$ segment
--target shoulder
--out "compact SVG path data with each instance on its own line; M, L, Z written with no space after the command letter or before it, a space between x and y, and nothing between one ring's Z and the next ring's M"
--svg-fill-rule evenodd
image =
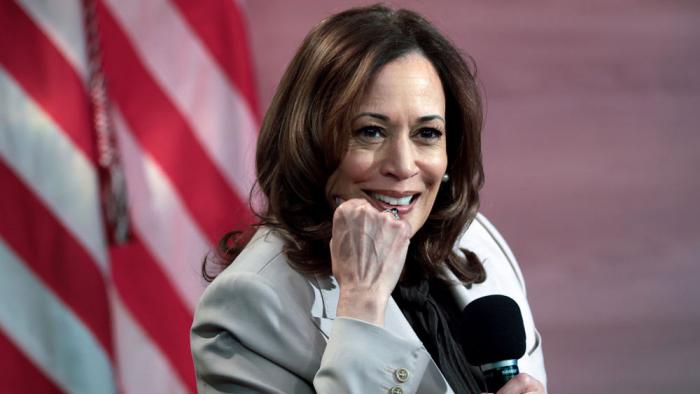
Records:
M246 283L252 281L264 287L274 288L277 293L285 292L313 281L313 277L308 277L292 269L283 251L284 247L284 240L272 230L268 228L260 228L236 259L224 270L220 273L204 292L202 299L206 299L212 293L228 290L235 290Z
M526 291L525 282L517 260L509 246L503 237L493 224L483 215L479 213L458 242L457 247L466 249L476 254L482 263L487 273L487 278L484 283L490 285L487 287L494 287L507 292L510 288L524 295Z
M196 308L191 333L191 346L198 372L217 367L208 361L207 357L230 354L242 346L246 352L254 352L257 357L262 357L311 380L320 362L320 353L309 353L308 348L321 349L325 346L325 340L314 322L315 311L322 308L314 279L305 276L291 269L283 252L283 240L268 229L260 229L233 263L217 276L204 292Z
M197 308L197 312L213 304L225 303L230 306L240 303L254 303L260 307L264 303L275 303L280 308L294 308L289 304L291 299L308 311L315 300L315 278L306 276L294 270L289 264L283 251L284 243L283 239L270 229L263 228L258 231L232 264L219 274L204 292Z

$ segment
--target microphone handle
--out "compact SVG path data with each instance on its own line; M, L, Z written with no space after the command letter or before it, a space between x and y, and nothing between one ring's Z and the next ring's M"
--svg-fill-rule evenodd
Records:
M481 365L480 368L484 376L487 389L489 393L495 393L507 383L512 378L519 374L519 368L518 370L517 360L505 360L502 361Z

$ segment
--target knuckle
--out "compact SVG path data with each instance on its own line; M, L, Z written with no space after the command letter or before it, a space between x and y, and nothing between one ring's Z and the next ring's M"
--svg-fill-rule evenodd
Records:
M525 373L521 373L517 375L516 378L519 382L525 385L529 385L534 383L535 381L529 374Z
M357 212L363 215L368 215L370 212L370 207L369 207L366 205L361 205L356 208L356 210Z
M383 223L389 228L393 230L399 228L397 227L400 222L393 218L393 217L389 215L391 214L383 213L379 216L381 216L382 222Z
M388 215L382 215L384 220L387 224L390 229L395 230L400 230L402 227L402 222L396 220Z
M333 220L334 222L340 219L341 216L343 215L344 211L342 207L339 207L334 211L333 216Z
M333 224L334 226L338 226L344 223L348 220L349 216L349 211L346 209L342 209L338 208L340 209L336 209L333 215Z
M358 207L368 207L369 205L369 203L363 199L353 199L353 206Z
M403 235L410 238L411 234L411 228L410 224L405 222L401 222L402 226Z

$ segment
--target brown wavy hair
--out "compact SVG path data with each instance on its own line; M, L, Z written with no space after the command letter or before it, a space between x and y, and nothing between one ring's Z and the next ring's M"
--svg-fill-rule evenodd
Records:
M331 273L329 242L331 236L333 209L326 194L326 182L339 165L348 147L351 119L378 71L389 62L413 52L420 53L432 63L442 81L446 102L446 127L449 182L441 186L428 219L412 238L408 253L404 278L441 278L438 267L444 262L464 283L477 283L485 280L485 272L477 257L467 250L457 253L452 249L459 237L475 217L479 206L479 193L484 181L481 153L482 104L472 59L467 63L453 44L419 14L405 9L393 10L380 4L345 11L324 19L306 37L287 69L262 123L256 151L257 186L265 198L266 206L256 212L259 222L255 227L264 226L274 229L285 241L285 252L293 268L304 273ZM202 273L208 281L215 276L207 270L207 260L222 268L231 263L253 234L251 229L246 232L235 231L224 235L215 253L203 262Z

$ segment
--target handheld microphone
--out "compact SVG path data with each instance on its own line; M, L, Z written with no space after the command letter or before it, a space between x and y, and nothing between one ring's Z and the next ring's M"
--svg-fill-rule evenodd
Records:
M469 364L479 367L484 375L488 391L495 393L512 378L519 373L517 362L525 353L526 343L524 326L520 309L515 301L509 297L502 295L490 295L474 300L464 308L458 326L462 336L459 340Z

